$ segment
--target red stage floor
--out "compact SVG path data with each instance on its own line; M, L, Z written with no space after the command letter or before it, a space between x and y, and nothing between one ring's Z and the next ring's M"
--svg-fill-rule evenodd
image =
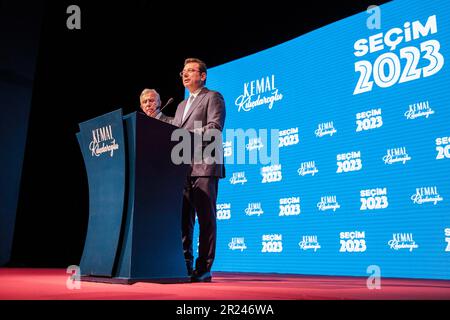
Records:
M66 285L69 276L64 269L40 269L0 268L0 300L176 300L382 300L450 300L450 281L403 279L381 279L381 289L368 290L365 277L335 277L240 273L233 273L215 272L212 283L159 284L140 282L130 285L81 282L81 288L70 290Z

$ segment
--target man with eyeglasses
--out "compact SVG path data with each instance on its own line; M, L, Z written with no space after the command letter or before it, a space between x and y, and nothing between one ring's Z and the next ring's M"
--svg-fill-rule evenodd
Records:
M182 219L182 241L187 270L192 282L210 282L212 278L211 269L215 257L216 241L216 204L219 178L225 178L225 171L223 158L222 143L216 153L212 162L205 158L201 158L201 163L192 162L185 184L183 192ZM219 92L210 90L205 87L207 75L207 69L204 62L196 58L187 58L184 63L184 67L180 74L184 86L189 92L189 97L181 102L178 106L174 118L169 118L161 113L154 117L203 136L210 134L216 137L213 132L221 134L225 120L225 104L223 96ZM198 256L195 262L195 271L193 267L194 258L193 253L193 235L195 220L195 214L197 214L200 229L199 238ZM203 142L202 151L211 143ZM216 141L216 146L220 145Z

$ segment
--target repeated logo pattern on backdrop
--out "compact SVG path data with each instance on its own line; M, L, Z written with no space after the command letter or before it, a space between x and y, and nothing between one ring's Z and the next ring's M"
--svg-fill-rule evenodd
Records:
M450 3L446 1L395 1L381 6L381 28L370 30L366 24L368 14L363 12L259 53L210 69L208 76L208 87L220 91L225 97L227 110L226 129L279 130L279 163L241 164L227 161L237 155L237 141L224 139L227 176L219 185L217 257L213 270L365 276L368 265L379 265L383 277L395 277L450 279L450 69ZM270 151L270 140L259 136L246 139L246 154Z

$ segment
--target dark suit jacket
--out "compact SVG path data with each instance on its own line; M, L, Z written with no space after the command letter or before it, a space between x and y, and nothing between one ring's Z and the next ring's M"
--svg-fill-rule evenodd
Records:
M210 90L204 87L197 96L188 111L184 120L182 120L185 108L187 103L187 99L184 100L178 105L174 119L161 114L160 120L170 123L178 127L183 128L194 133L194 121L201 121L201 133L206 135L209 129L216 129L222 132L224 125L226 115L224 98L219 92ZM197 163L191 164L190 176L196 177L203 176L215 176L221 178L225 177L225 170L223 158L222 144L222 140L220 140L220 150L221 164L207 164L204 159L203 163L195 164ZM203 151L209 143L205 142L202 146Z

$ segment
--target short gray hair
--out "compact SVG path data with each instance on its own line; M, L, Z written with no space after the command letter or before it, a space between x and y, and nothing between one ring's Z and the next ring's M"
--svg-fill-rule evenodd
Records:
M160 101L160 97L159 93L154 89L151 89L145 88L140 95L140 97L141 99L143 95L150 93L154 93L157 97L160 102L161 100Z

